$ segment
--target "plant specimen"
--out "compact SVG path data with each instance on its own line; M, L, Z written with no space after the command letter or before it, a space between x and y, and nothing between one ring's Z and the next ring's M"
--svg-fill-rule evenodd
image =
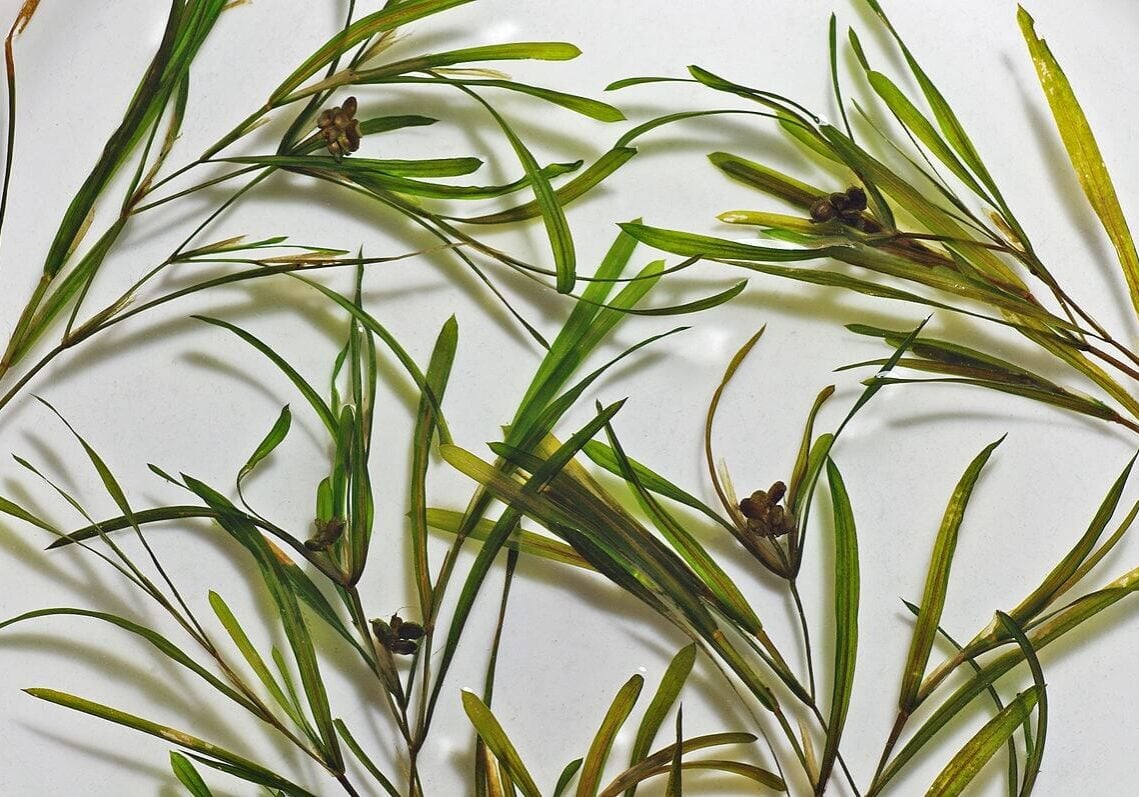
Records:
M0 380L13 369L0 411L52 360L103 329L186 294L284 272L302 281L348 322L325 387L288 356L286 345L212 313L198 319L246 343L284 375L316 429L328 462L317 484L287 484L281 494L311 494L312 516L299 526L249 494L248 481L295 442L293 408L283 405L251 453L237 457L232 490L151 465L167 488L188 494L187 502L140 508L87 435L75 439L117 512L104 520L49 470L18 459L87 519L68 531L25 502L0 498L0 511L57 536L54 547L96 555L162 613L172 632L117 611L57 606L12 617L0 629L49 616L89 617L136 636L232 711L251 717L299 758L283 768L195 730L195 713L172 725L53 688L28 688L29 694L171 743L170 769L189 794L212 795L214 770L275 794L434 794L424 761L446 702L459 702L474 731L471 793L617 795L662 782L668 795L694 790L691 773L711 769L751 788L796 793L898 793L901 776L957 721L991 699L991 715L946 762L928 793L961 794L989 760L1006 750L1008 793L1029 794L1038 781L1048 734L1048 691L1037 651L1089 622L1136 589L1139 569L1089 591L1084 582L1122 540L1139 508L1123 502L1132 463L1126 465L1071 548L1023 599L961 645L941 629L954 556L974 489L1000 439L985 446L964 469L940 520L906 656L895 721L875 772L849 759L842 744L857 683L862 582L858 523L843 474L857 450L843 433L867 404L907 368L1020 395L1139 431L1139 410L1125 380L1139 377L1139 359L1070 296L1042 262L949 105L898 39L933 118L872 67L853 32L849 41L870 88L911 135L918 155L895 167L876 155L876 116L854 104L862 122L849 123L838 79L837 25L831 20L831 58L844 127L830 126L795 101L691 68L693 82L761 104L763 111L681 111L631 128L596 162L542 165L484 93L493 88L522 93L604 122L622 118L608 103L515 82L476 64L495 60L573 58L577 48L556 42L495 45L397 58L394 29L460 4L459 0L392 1L358 19L352 2L343 29L286 78L265 102L196 159L167 172L188 105L190 65L227 4L175 0L160 50L93 172L65 216L0 364ZM739 495L715 456L717 410L763 330L732 357L704 419L704 451L714 506L636 459L619 433L624 402L599 403L585 421L571 420L609 370L681 329L645 337L596 366L603 345L637 318L708 312L738 296L744 284L691 302L644 305L669 274L702 259L977 317L1014 330L1104 394L1096 398L1001 357L912 330L855 325L893 348L832 432L819 432L835 388L825 387L805 411L799 450L770 478ZM283 237L195 242L214 219L279 171L333 183L422 228L476 275L543 352L532 379L487 459L457 443L455 381L462 364L458 318L443 323L422 365L367 305L368 267L386 259L319 245L288 248ZM572 567L617 585L659 622L649 632L684 636L640 721L627 762L616 760L616 737L632 715L646 679L636 674L619 688L582 755L565 765L551 790L540 785L533 766L567 754L515 736L494 701L516 574L521 558L547 559L560 580ZM770 246L627 223L593 274L582 275L563 208L630 160L636 138L677 120L728 113L765 116L836 169L836 183L822 189L736 155L713 154L720 171L790 203L799 215L733 210L723 220L761 228ZM522 178L498 185L460 186L445 181L477 170L477 158L379 159L367 157L371 136L435 121L413 114L368 117L368 85L449 89L490 117L521 166ZM204 217L181 246L105 307L80 321L82 304L125 232L150 210L238 179L244 184ZM1134 248L1084 118L1060 70L1022 11L1021 23L1073 160L1119 254L1139 308ZM171 527L219 532L233 544L244 581L266 598L261 619L271 643L213 586L204 607L173 578L155 544ZM402 391L414 416L399 469L406 473L406 526L377 523L377 487L394 478L379 441L381 396ZM749 727L694 735L678 703L698 659L734 692ZM570 309L550 341L513 309L492 276L500 266L552 284ZM469 228L541 218L551 267L541 267L471 236ZM830 640L820 644L799 589L801 575L828 566ZM90 218L133 155L121 210L91 248L80 246ZM160 274L202 263L243 268L142 299ZM432 492L434 454L476 485L465 508ZM489 199L529 190L534 200L472 217L435 209L432 200ZM797 638L769 632L770 602L754 596L769 586L793 607ZM481 689L458 690L454 672L480 641L489 652ZM254 134L270 111L297 110L270 154L257 154ZM503 577L496 623L481 637L473 617L493 575ZM299 271L354 266L355 289L341 293ZM687 258L671 270L660 260L628 273L639 241ZM342 668L365 685L353 706L337 700L329 682ZM410 574L406 601L397 605L369 579ZM716 539L734 541L748 566L736 573ZM1017 695L1003 698L994 684L1020 665ZM983 212L939 174L935 160L983 203ZM786 265L807 260L837 260L863 272ZM37 343L62 325L60 342L43 353ZM37 4L28 2L13 32L30 22ZM382 724L392 744L363 735ZM814 555L816 538L833 552L833 561ZM675 707L675 733L659 739ZM616 87L668 79L621 80ZM230 152L241 141L255 154Z

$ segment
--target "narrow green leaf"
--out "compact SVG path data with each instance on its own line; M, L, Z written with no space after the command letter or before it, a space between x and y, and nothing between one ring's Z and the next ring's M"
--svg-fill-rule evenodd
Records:
M1092 397L1077 394L1060 387L1040 388L990 379L974 378L943 377L926 379L911 379L892 377L875 377L870 380L881 385L894 384L934 383L945 384L962 384L985 388L1028 399L1092 417L1119 423L1126 419L1111 407ZM909 365L916 368L918 361Z
M342 54L354 47L377 35L439 12L465 4L472 0L420 0L395 4L390 4L378 11L361 18L332 37L295 70L272 94L270 102L275 103L291 94L306 81Z
M914 630L906 661L898 705L901 712L906 715L913 711L945 603L951 565L961 524L974 487L981 472L995 448L1003 441L1003 437L984 448L971 462L953 492L940 526L928 571L919 615Z
M1031 671L1037 696L1037 726L1025 765L1025 772L1021 787L1020 797L1028 797L1031 793L1041 767L1046 739L1048 719L1048 709L1047 692L1041 664L1031 643L1018 623L1010 615L997 611L997 618L1004 630L1016 643L1023 653Z
M325 169L347 177L360 176L417 178L422 177L452 177L468 175L480 168L484 164L479 158L463 157L412 160L385 160L365 158L349 158L337 159L326 155L308 156L282 155L260 155L217 159L222 162L269 166L289 170Z
M179 647L159 633L140 624L114 614L70 607L57 607L30 611L0 622L0 630L24 621L43 617L62 616L84 617L99 620L127 631L143 639L169 659L193 673L234 703L254 713L258 712L257 707L243 695L194 660Z
M639 482L648 490L696 510L718 522L723 522L721 517L697 498L641 463L630 458L626 461ZM599 441L589 441L583 448L583 452L598 466L615 475L622 476L622 469L612 448Z
M663 307L641 308L628 308L621 311L632 315L645 316L667 316L680 315L699 312L727 303L743 292L747 285L747 280L742 280L730 288L707 297L682 304ZM663 270L663 261L657 261L661 267Z
M1139 256L1126 217L1122 209L1112 181L1090 126L1068 79L1045 41L1035 34L1033 18L1022 7L1018 7L1018 22L1035 64L1038 76L1066 150L1084 192L1112 242L1124 274L1135 310L1139 314Z
M969 368L982 372L991 378L1041 387L1051 388L1057 385L1034 373L1003 359L960 344L926 337L918 337L909 348L915 355L947 365ZM856 334L879 337L895 347L905 337L905 332L884 329L863 324L849 324L845 327Z
M817 259L829 256L825 249L787 249L746 244L714 237L652 227L641 224L620 224L621 229L647 245L685 257L701 257L714 259L783 262Z
M876 0L866 0L867 4L881 19L901 50L911 71L923 93L943 134L962 160L986 188L1019 239L1027 245L1028 238L1008 206L961 122L943 95L919 64ZM851 42L863 66L867 69L866 58L854 36Z
M650 492L639 482L628 461L611 425L607 425L606 430L613 451L616 455L621 469L621 476L626 480L641 506L660 532L718 601L717 608L749 634L758 636L763 630L762 623L739 588L693 535L657 502Z
M328 696L320 671L312 637L298 604L298 593L294 591L294 581L287 576L276 549L272 548L255 527L223 496L203 483L191 477L183 475L185 485L219 513L218 523L253 554L264 582L275 604L301 679L302 686L320 738L322 750L330 766L342 768L343 761L332 719Z
M56 527L13 502L0 496L0 511L51 533L58 535L63 535ZM48 547L58 547L71 541L68 536L62 536ZM88 536L97 536L97 530Z
M237 479L239 483L284 440L291 426L291 413L289 405L285 404L273 426L238 473Z
M312 793L263 767L214 744L170 727L79 697L51 689L31 688L22 690L34 697L157 737L226 764L238 772L245 773L255 782L285 790L288 794L300 797L315 797Z
M876 779L869 793L877 795L930 741L943 728L979 695L984 692L998 679L1025 660L1025 652L1018 647L985 664L974 677L962 685L935 710ZM1038 651L1075 629L1139 589L1139 568L1113 582L1103 589L1078 599L1035 626L1028 633L1034 650Z
M826 191L798 180L767 166L724 152L713 152L708 156L713 165L730 177L785 201L792 205L807 211L819 197L826 195Z
M489 749L505 768L514 782L526 797L541 797L541 793L525 766L516 749L491 711L476 694L468 690L462 690L463 707L472 724Z
M219 594L211 590L208 597L215 614L245 660L271 696L290 716L298 726L304 728L305 724L303 717L296 713L267 666L265 662L252 643L237 619Z
M752 744L756 739L755 735L744 733L720 733L691 738L678 745L672 744L657 751L636 765L627 769L601 791L598 797L614 797L650 777L654 777L669 772L678 752L682 755L715 746L738 744ZM713 767L713 769L741 774L771 788L781 792L786 790L782 779L769 772L757 768L753 770L741 771L730 768ZM701 762L683 762L682 766L686 768L698 767Z
M582 53L575 45L563 42L515 42L513 43L479 46L414 57L389 63L379 67L357 71L348 84L367 83L372 78L393 76L413 72L428 72L434 69L478 62L512 60L538 60L559 61L572 60Z
M1014 623L1021 627L1035 619L1062 594L1064 590L1074 585L1073 576L1091 553L1102 533L1114 515L1137 457L1132 457L1106 494L1088 528L1068 553L1049 573L1037 588L1008 613Z
M683 713L681 705L678 709L675 724L675 746L674 755L669 770L669 775L665 790L665 797L682 797L683 789L682 781L683 777L683 738L682 723Z
M690 644L682 649L674 656L664 674L658 687L643 716L636 735L630 757L630 767L637 765L648 756L651 746L667 714L679 695L693 667L697 651L696 644ZM630 786L624 797L633 797L636 790L635 786Z
M1007 781L1009 797L1017 797L1020 781L1018 769L1018 752L1014 737L1010 737L1007 743L1008 759ZM939 626L938 632L942 638L948 642L956 652L963 655L970 666L976 673L982 673L982 668L974 657L967 654L962 645L946 632L943 627ZM1005 708L998 691L990 684L985 690L989 695L998 713ZM903 599L903 603L915 618L920 614L920 607Z
M577 797L594 797L600 785L604 768L617 733L631 712L640 694L644 681L643 676L635 675L624 684L614 698L596 734L584 759L580 774Z
M214 797L212 793L191 762L183 755L175 751L170 751L170 760L172 771L182 784L193 797Z
M1037 703L1039 691L1035 686L1020 695L1001 712L982 727L959 751L935 780L927 792L925 797L954 797L961 794L988 760L1006 743L1009 738L1030 714Z
M806 420L798 454L789 480L785 504L790 510L793 517L799 517L800 491L809 472L818 474L822 466L821 462L812 466L811 455L815 444L814 427L816 418L824 403L834 394L835 386L831 384L820 391L814 402Z
M560 541L538 533L517 529L508 538L505 545L522 553L589 570L595 569L571 547ZM427 526L457 535L464 526L464 513L428 507L426 514ZM467 537L477 541L485 541L492 533L496 521L482 519L467 531Z
M872 70L867 72L867 77L871 86L903 124L964 184L977 195L987 199L987 194L960 161L952 149L920 111L888 77L878 72Z
M838 754L840 742L851 699L858 644L858 625L860 581L858 547L854 516L846 489L837 466L828 458L826 465L833 510L835 538L835 658L832 694L825 746L820 765L816 793L821 795L825 790Z
M228 330L252 346L267 358L282 371L304 397L330 433L335 435L337 423L328 406L316 390L282 357L271 347L244 329L224 320L203 316L194 315L194 318L209 324Z
M409 354L389 331L375 318L352 301L318 282L290 272L291 276L318 291L344 309L386 345L418 387L422 394L428 398L436 415L435 423L441 440L450 441L450 435L439 402L427 384L425 377ZM336 423L329 412L329 429L332 434L336 435Z
M566 765L559 777L553 793L552 797L560 797L569 785L583 763L583 758L578 758Z
M400 797L400 792L391 781L377 766L358 743L343 720L338 718L334 722L334 726L349 749L363 766L391 797Z
M616 147L604 154L572 179L554 190L555 199L563 207L588 192L626 163L638 152L634 147ZM467 224L477 224L488 225L510 223L535 218L541 215L541 208L538 202L532 201L497 212L473 217L446 217Z
M446 77L440 75L433 77L410 77L406 76L377 78L360 82L374 84L401 84L420 85L425 84L450 85L468 88L494 88L512 91L534 97L599 121L610 123L625 120L624 114L615 106L590 98L542 87L525 84L510 80L498 79L473 79Z
M431 573L427 545L428 514L426 488L427 471L430 463L430 446L435 433L435 417L431 402L424 395L420 400L416 415L411 462L410 526L412 547L412 563L422 612L428 612L432 603ZM437 401L442 401L455 356L458 343L458 323L452 315L444 324L436 340L425 377L426 384Z
M547 179L541 174L537 161L526 146L502 116L488 103L476 94L467 90L486 110L497 123L514 150L529 180L537 202L542 211L542 216L551 246L557 275L557 289L559 293L569 293L574 288L576 260L573 239L564 211Z

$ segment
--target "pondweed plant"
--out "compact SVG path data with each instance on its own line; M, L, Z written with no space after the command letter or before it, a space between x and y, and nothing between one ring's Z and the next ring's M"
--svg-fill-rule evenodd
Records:
M625 229L637 239L673 253L722 261L754 271L965 315L1012 328L1100 392L1109 403L1054 382L1002 358L957 343L918 338L903 366L940 375L925 381L973 384L1040 401L1138 430L1139 408L1129 386L1139 375L1139 356L1080 305L1041 259L960 120L874 0L864 0L893 37L921 92L926 110L870 62L854 29L849 29L846 44L860 68L858 76L887 113L877 113L853 99L848 106L840 80L837 23L832 15L830 37L833 88L843 125L831 125L794 100L734 82L692 65L689 78L636 78L615 82L613 89L654 82L691 82L754 102L766 110L752 114L772 119L777 128L801 146L805 158L819 162L836 180L829 188L814 186L765 165L723 151L710 154L711 162L721 173L789 204L798 215L736 209L720 214L721 221L752 228L771 243L754 244L633 224ZM1060 134L1084 192L1114 246L1133 303L1139 313L1139 255L1092 131L1068 80L1045 43L1035 33L1031 16L1021 7L1018 20ZM896 344L905 333L856 323L851 330ZM856 268L844 270L787 265L810 261L837 261ZM894 119L904 135L900 138L881 123L883 115ZM691 116L743 113L735 109L676 115ZM914 380L888 376L894 382Z
M118 125L64 214L27 301L13 322L0 361L0 411L52 360L91 336L136 315L194 292L278 274L344 265L343 250L289 244L285 235L250 241L243 236L203 243L202 237L214 221L280 171L335 184L424 229L478 276L542 345L546 341L507 303L476 258L481 257L536 277L550 276L563 294L575 286L575 253L563 206L589 190L636 152L624 142L556 189L552 181L580 171L583 161L540 165L522 139L482 94L497 91L517 92L605 123L625 118L617 108L600 101L514 81L485 64L532 59L557 61L575 58L581 51L566 42L523 42L399 56L391 51L402 28L473 0L424 0L384 3L379 10L361 15L350 1L342 31L323 44L270 91L267 100L197 156L177 167L170 166L191 102L191 67L204 41L235 4L219 0L173 0L161 42ZM439 180L472 175L484 164L475 156L410 159L368 157L373 141L384 133L435 124L438 120L411 112L370 117L368 94L384 87L454 90L488 115L516 155L523 175L509 184L457 185ZM225 184L241 186L185 228L188 234L169 255L123 287L116 299L95 310L83 306L94 282L114 279L116 247L153 210ZM549 240L553 269L543 269L484 244L462 229L475 225L495 225L541 217ZM0 203L0 231L9 199L17 139L16 108L18 35L34 20L39 2L26 0L6 40L10 116L5 153L6 171ZM532 192L532 201L491 213L455 216L431 205L436 200L481 201L518 193ZM281 131L272 151L237 152L234 148L271 121ZM198 281L184 275L201 269L203 263L247 267ZM19 292L24 274L6 270L3 291ZM185 281L177 290L162 289L173 271ZM45 354L36 345L52 333L58 341ZM110 221L89 245L89 229Z
M540 794L489 708L494 684L494 665L517 550L535 551L563 562L595 568L641 597L659 593L650 606L681 605L664 617L685 627L698 621L700 634L775 709L774 698L742 655L716 628L706 600L717 597L711 608L734 615L773 657L780 655L740 593L696 541L681 528L682 555L726 582L710 594L696 571L607 497L608 522L620 521L637 549L610 563L580 540L576 547L517 530L524 506L512 507L492 522L484 517L497 490L478 491L465 514L428 510L426 486L430 447L437 436L449 458L460 460L441 410L458 343L458 326L453 318L442 327L424 374L412 441L409 530L416 612L367 607L358 585L373 548L373 471L370 461L378 381L376 339L384 330L362 306L359 287L355 299L340 302L352 318L347 340L334 364L327 398L266 342L223 319L203 319L233 332L275 363L295 386L328 435L331 471L316 489L313 528L301 536L278 525L245 502L240 485L287 437L293 416L287 404L235 478L236 503L191 475L172 476L152 465L154 472L191 493L201 504L134 510L104 461L81 436L78 441L123 514L65 534L26 508L4 499L1 509L60 537L52 547L80 544L100 557L169 614L194 645L186 648L156 630L114 614L69 608L39 610L9 620L4 626L50 615L90 616L141 636L163 654L296 745L352 795L381 789L392 795L425 793L418 763L472 608L500 551L509 546L506 586L484 694L464 693L463 704L482 741L474 782L487 793L502 794L508 781L530 796ZM552 344L511 422L497 472L509 482L516 458L545 458L520 491L536 498L577 471L573 458L611 419L620 405L611 406L562 446L550 434L560 419L611 365L663 336L647 339L595 370L578 375L587 358L631 312L684 312L685 308L637 308L660 279L661 263L650 263L611 298L616 281L622 278L636 243L622 233ZM249 552L272 603L289 651L259 652L221 595L212 591L208 603L230 640L223 644L194 613L147 542L149 524L208 517ZM678 727L675 743L654 751L651 744L692 667L696 649L681 650L643 719L630 765L605 787L602 778L614 736L631 711L644 679L636 675L619 693L586 755L566 768L563 787L577 776L579 794L617 794L673 768L713 768L782 789L780 776L742 760L681 758L705 747L754 743L756 736L741 732L684 737ZM345 722L334 714L321 675L321 658L355 656L374 677L374 709L385 711L402 744L395 771L363 748ZM196 736L87 699L49 689L31 689L29 694L176 742L193 761L286 794L310 794L288 776ZM454 539L441 562L430 562L427 538L429 524L448 530ZM119 531L134 530L148 561L137 561L114 538ZM472 538L482 542L477 557L466 571L458 570L460 549ZM190 759L178 755L174 770L183 783L200 783ZM652 593L624 572L631 562L648 569ZM345 748L357 760L368 786L359 785L347 770ZM334 635L332 648L319 648L314 624L328 625ZM82 511L79 500L58 488L69 504ZM226 645L236 648L247 672Z
M468 792L483 795L627 795L656 778L670 795L694 790L688 772L711 769L747 787L795 793L899 794L900 776L962 718L978 725L962 748L950 753L928 794L960 794L992 758L1007 751L1007 792L1026 796L1038 783L1048 734L1048 691L1038 651L1085 624L1137 589L1139 569L1090 590L1087 577L1121 542L1139 509L1122 501L1133 463L1127 464L1072 547L1023 599L961 645L941 629L954 555L974 489L1000 439L986 446L968 464L941 515L906 657L894 725L875 768L847 759L842 748L858 672L861 574L857 520L838 462L854 456L843 435L853 418L906 366L1028 397L1139 430L1139 412L1124 383L1139 361L1072 299L1043 265L947 103L902 46L934 117L932 122L869 64L855 36L850 41L871 87L930 157L894 168L855 141L853 125L827 126L799 104L692 68L695 82L760 103L788 135L842 168L831 190L817 188L735 155L712 156L719 169L799 207L799 217L738 210L725 220L758 226L781 246L764 246L627 224L593 274L580 278L563 207L631 158L634 138L674 120L724 112L681 112L634 127L598 161L555 190L549 182L582 164L541 167L510 125L481 96L485 87L520 91L605 121L620 118L611 105L452 67L491 60L571 57L577 50L562 44L499 45L385 61L394 28L461 2L393 2L356 20L352 2L345 28L281 83L264 104L185 167L164 171L182 122L194 53L228 5L174 1L163 44L114 137L60 225L40 280L15 326L0 369L22 369L0 409L49 361L100 330L185 294L277 273L354 264L357 287L348 296L300 276L348 318L346 336L324 388L285 355L286 347L219 316L200 319L240 338L283 373L324 436L328 472L316 486L287 484L283 491L312 490L312 521L297 527L247 496L245 480L292 444L293 410L285 404L251 454L235 457L232 489L150 466L186 503L139 509L91 440L74 436L118 513L100 521L47 469L18 458L87 520L69 533L23 501L2 499L0 510L56 536L53 546L95 554L170 619L178 636L115 611L60 606L21 614L0 628L57 615L96 619L147 642L157 655L257 721L302 757L290 771L194 732L195 715L170 725L69 692L37 687L28 694L159 738L172 745L170 768L189 794L211 795L202 766L277 794L431 794L423 760L443 701L461 702L476 739ZM706 311L737 296L743 285L685 304L642 306L669 270L660 260L627 274L638 240L693 259L716 259L758 271L979 316L1015 330L1101 390L1106 400L1092 398L992 355L913 331L857 327L894 347L833 431L818 433L830 386L805 411L800 447L771 486L739 495L714 456L717 407L762 333L744 343L713 393L704 425L705 458L717 508L634 458L618 436L623 402L597 405L595 415L565 434L566 415L589 397L610 367L681 329L645 338L598 366L591 359L629 317ZM584 283L557 335L549 342L516 314L543 350L542 360L488 460L459 445L446 416L457 400L448 388L461 355L458 319L442 324L425 365L418 364L365 305L366 258L319 246L265 259L284 239L193 244L211 220L278 170L318 178L363 194L422 226L496 290L474 255L552 282L563 294ZM692 641L676 652L642 715L627 762L614 760L615 741L637 705L645 680L636 674L617 691L593 736L549 789L537 785L533 762L570 756L516 736L492 707L516 564L522 555L596 572L657 615L661 634L678 632ZM437 85L456 90L490 115L522 165L523 177L511 184L474 188L433 181L473 172L475 159L375 160L358 155L371 134L432 121L412 115L359 120L367 96L340 95L346 86ZM79 321L83 300L126 228L149 209L242 177L247 179L173 254L87 321ZM185 594L151 542L155 524L221 531L241 549L248 583L268 597L262 623L281 644L265 647L217 588L203 597ZM1059 69L1022 14L1022 26L1085 186L1116 245L1139 308L1134 248L1087 128ZM404 527L377 526L376 485L393 477L378 467L379 397L401 387L385 377L389 355L415 385ZM688 736L678 702L698 656L722 676L754 721L747 729ZM548 235L552 268L537 267L468 236L463 225L540 218ZM499 572L503 584L490 647L483 688L460 692L451 671L470 648L476 602ZM819 645L798 588L804 567L819 569L815 533L834 551L828 645ZM152 278L187 262L217 262L251 267L141 301ZM302 108L271 155L226 155L272 112L290 106ZM94 246L73 260L89 218L135 154L119 214ZM477 484L465 508L438 506L430 488L433 452ZM473 218L428 210L424 200L494 198L518 190L532 191L534 201ZM385 605L366 589L365 574L405 567L411 579L407 605ZM795 609L798 637L776 638L764 623L772 606L756 592L774 583ZM360 705L341 705L327 686L331 669L354 668L366 684ZM714 537L736 541L751 568L732 576ZM937 159L991 212L978 211L935 173ZM869 275L780 264L824 258L866 269ZM63 338L34 363L37 341L61 325ZM235 165L182 189L175 181L220 164ZM1019 693L1006 700L995 685L1015 669ZM372 721L384 724L395 745L372 744ZM13 31L28 23L37 4L29 2ZM433 528L445 542L441 557L428 538ZM837 76L837 34L832 23L832 61ZM936 646L953 651L931 668ZM392 556L405 536L406 563ZM16 85L9 38L9 87ZM675 707L673 730L658 740Z

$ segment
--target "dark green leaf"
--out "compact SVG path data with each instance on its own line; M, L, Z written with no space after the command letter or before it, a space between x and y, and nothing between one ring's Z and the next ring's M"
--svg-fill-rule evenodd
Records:
M820 766L816 793L821 794L825 789L838 754L840 742L851 699L858 644L858 625L860 581L858 547L854 516L846 489L837 466L828 457L827 472L833 509L835 536L835 648L834 679L825 746Z

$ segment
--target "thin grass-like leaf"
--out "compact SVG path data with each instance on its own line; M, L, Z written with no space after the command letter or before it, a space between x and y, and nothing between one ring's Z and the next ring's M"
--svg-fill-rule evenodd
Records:
M1018 623L1010 615L998 611L997 618L1004 630L1016 643L1023 653L1031 671L1037 695L1037 726L1025 765L1024 779L1021 786L1020 797L1029 797L1038 776L1043 758L1048 722L1048 708L1047 691L1041 664L1031 643Z
M170 751L170 757L171 769L181 784L185 787L192 797L215 797L189 759L175 751Z
M1045 41L1035 34L1033 19L1023 7L1018 7L1018 22L1036 67L1037 73L1062 140L1083 190L1113 245L1126 280L1133 305L1139 314L1139 257L1132 234L1092 130L1068 79Z
M660 683L643 716L636 735L630 757L630 767L635 766L646 758L667 713L675 702L691 671L695 660L697 649L695 644L690 644L679 651L673 658L661 679ZM634 797L636 789L634 785L625 793L625 797Z
M950 571L960 529L968 503L980 474L995 448L1003 441L1003 437L984 448L972 461L955 488L943 517L934 546L928 571L919 615L915 626L906 660L898 704L900 712L907 716L914 709L945 601Z
M665 478L629 457L626 461L639 482L648 490L696 510L718 522L723 522L722 518L697 498ZM622 476L622 469L612 448L598 441L590 441L583 448L583 452L597 465L616 476Z
M822 794L825 790L838 754L840 742L850 703L857 655L860 577L858 547L854 516L844 482L836 465L828 457L827 472L833 509L835 537L835 655L833 687L826 739L816 786L816 794Z
M435 433L435 417L431 402L422 396L416 415L411 462L410 524L413 568L422 612L428 612L432 602L432 588L427 546L428 513L426 491L426 479L429 462L430 445ZM438 401L442 400L453 364L458 342L458 323L453 315L444 324L437 338L425 376L427 386Z
M525 766L516 749L491 711L476 694L468 690L462 690L463 708L479 735L486 744L488 748L505 768L513 781L526 797L541 797L541 793Z
M507 122L490 104L468 89L468 93L480 103L497 123L514 150L531 184L535 199L542 211L542 216L551 246L557 275L557 289L559 293L569 293L573 289L575 281L576 259L573 240L565 214L548 180L541 173L538 164L533 155Z
M228 330L246 342L266 357L284 373L306 400L331 434L335 435L337 424L328 405L316 390L280 355L271 347L252 334L229 322L220 319L203 316L193 316L198 320Z
M256 763L209 742L175 729L108 706L55 690L42 688L31 688L22 690L36 698L115 723L159 738L200 754L228 766L230 770L239 773L249 781L277 788L299 797L315 797L315 795Z
M54 616L65 616L84 617L99 620L127 631L146 641L167 658L193 673L231 701L254 714L261 714L260 710L253 702L198 663L170 640L157 632L140 624L114 614L70 607L58 607L30 611L0 622L0 630L28 620Z
M904 769L913 758L927 746L934 736L978 696L986 691L995 681L1025 660L1024 652L1018 647L985 664L977 674L951 694L929 717L877 776L867 794L868 797L880 794L885 786ZM1133 570L1103 589L1080 598L1032 628L1027 634L1036 652L1074 630L1139 589L1139 570Z
M674 755L668 770L668 778L665 788L665 797L682 797L683 789L683 706L679 706L675 722L675 736Z
M740 182L760 190L803 210L809 210L812 204L820 197L826 195L826 191L801 181L767 166L724 152L713 152L708 157L712 164L726 175Z
M984 765L997 752L1030 714L1037 703L1039 691L1035 686L1020 695L976 733L958 752L936 779L926 793L926 797L954 797L960 795Z
M284 440L291 426L291 411L289 405L285 405L270 430L238 473L237 482L239 483Z
M334 726L349 749L361 764L391 797L400 797L400 792L388 777L380 770L355 739L342 719L335 719Z
M616 797L626 790L650 777L668 773L678 751L683 755L711 747L738 744L751 744L757 739L754 735L746 733L718 733L686 739L680 745L672 744L653 753L635 766L630 768L620 775L600 792L598 797ZM786 791L782 779L764 770L758 770L761 775L751 771L747 775L758 775L756 781L778 791ZM699 762L682 762L686 764Z
M583 758L578 758L568 763L559 776L551 797L560 797L568 787L579 770L583 762Z
M402 2L397 5L390 4L378 11L363 17L332 37L299 66L290 75L271 95L270 103L278 102L292 93L306 81L342 54L352 48L378 35L417 20L468 3L472 0L420 0L416 2ZM238 134L243 133L244 129L238 128Z
M719 608L749 634L760 635L763 631L762 623L738 587L692 534L658 503L648 490L637 479L611 426L607 425L606 430L613 452L617 455L622 475L629 484L641 506L660 532L719 601Z
M595 569L571 547L560 541L538 533L517 529L508 538L505 545L522 553L589 570ZM430 507L426 513L426 522L429 527L457 535L464 525L464 513ZM483 519L466 532L470 539L484 542L491 534L495 525L494 521Z
M1014 737L1010 737L1007 743L1008 753L1008 791L1009 797L1017 797L1019 789L1020 781L1018 766L1018 752ZM964 648L939 625L938 630L939 635L952 646L955 652L964 654ZM1004 709L1004 704L996 689L991 685L986 689L998 713ZM903 599L903 603L915 618L920 614L920 607ZM966 656L967 662L975 672L980 673L983 669L972 656Z
M312 636L301 612L293 580L288 577L274 551L253 525L225 498L203 483L191 477L183 475L184 483L210 506L219 512L218 523L253 555L266 586L278 610L278 614L296 662L302 685L321 743L322 752L328 759L329 766L343 770L343 759L334 727L325 684L321 676Z
M631 712L640 694L644 681L643 676L635 675L625 683L614 698L586 754L580 773L577 797L594 797L601 783L602 774L612 746L618 732Z
M290 716L297 726L306 729L307 724L301 715L295 712L293 706L283 692L263 659L254 646L237 619L219 594L211 590L209 594L210 605L218 619L245 660L271 696Z

